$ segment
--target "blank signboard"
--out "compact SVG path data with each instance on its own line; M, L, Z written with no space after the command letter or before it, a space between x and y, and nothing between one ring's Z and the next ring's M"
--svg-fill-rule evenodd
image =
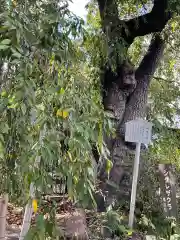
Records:
M140 119L136 119L138 120L133 120L126 123L125 126L125 141L130 142L140 143L149 144L151 140L152 123L150 123L147 121Z

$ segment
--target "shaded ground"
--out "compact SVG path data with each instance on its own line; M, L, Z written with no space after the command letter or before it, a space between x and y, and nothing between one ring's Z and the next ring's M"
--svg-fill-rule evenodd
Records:
M78 232L78 234L82 235L87 232L86 231L86 221L85 214L82 213L77 210L73 207L71 202L66 199L68 198L62 198L54 196L53 199L48 199L44 200L42 206L38 210L37 214L42 213L46 218L46 214L45 209L49 210L52 206L52 200L56 200L56 219L59 226L65 229L65 235L71 236L74 232ZM14 240L18 239L23 220L24 213L24 209L22 207L18 207L11 204L8 204L7 219L7 226L6 230L7 240ZM31 225L34 225L36 216L33 214L32 218ZM83 238L84 240L87 238Z
M8 204L7 221L6 234L7 238L5 239L10 240L17 240L19 236L20 231L20 227L22 223L23 215L23 209L18 207L13 206L12 204Z
M8 227L8 229L6 231L6 239L9 240L18 240L19 239L20 229L16 227L17 228L12 228Z
M58 225L62 227L65 225L67 235L70 235L76 231L77 232L82 235L85 233L88 233L88 237L78 238L79 239L99 240L123 239L120 238L102 237L102 232L104 223L103 218L104 220L104 214L99 214L96 212L88 211L87 210L85 214L80 212L75 211L70 201L66 199L60 199L56 201L57 203L57 212L56 217ZM7 223L7 235L6 240L18 240L19 238L20 230L23 220L24 211L23 208L14 206L12 204L8 204ZM128 240L126 239L140 240L145 239L141 236L136 234L128 238L122 238ZM52 204L52 202L46 200L42 208L46 208ZM32 226L35 220L35 215L32 218ZM43 212L40 208L38 212Z

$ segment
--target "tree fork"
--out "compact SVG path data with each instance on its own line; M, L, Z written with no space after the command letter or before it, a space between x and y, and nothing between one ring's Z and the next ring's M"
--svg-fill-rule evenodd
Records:
M105 31L105 27L110 27L112 33L113 32L114 32L112 37L115 35L120 37L124 39L124 40L128 45L129 46L133 43L134 39L139 36L143 36L152 33L161 32L164 28L169 19L172 17L172 13L169 11L168 6L168 0L154 0L154 4L152 9L151 12L141 16L125 21L120 20L119 17L117 5L116 0L97 0L98 2L100 14L101 15L102 25L102 26Z

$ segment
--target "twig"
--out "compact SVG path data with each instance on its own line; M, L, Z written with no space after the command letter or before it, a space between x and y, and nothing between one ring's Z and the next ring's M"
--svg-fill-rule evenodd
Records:
M180 85L180 82L175 82L177 81L167 79L160 77L154 77L156 76L152 77L156 80L163 81L170 83L174 83L178 85Z

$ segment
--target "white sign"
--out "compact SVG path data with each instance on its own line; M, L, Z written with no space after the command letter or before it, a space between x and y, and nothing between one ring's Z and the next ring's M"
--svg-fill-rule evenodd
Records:
M140 119L136 119L138 120L133 120L126 123L125 126L125 141L130 142L141 143L145 144L149 144L151 140L152 123L150 123L147 121Z

